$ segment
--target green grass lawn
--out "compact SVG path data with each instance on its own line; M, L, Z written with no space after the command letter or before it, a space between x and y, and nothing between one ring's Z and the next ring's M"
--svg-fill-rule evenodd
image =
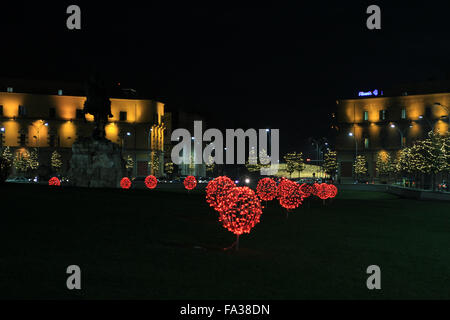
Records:
M249 235L242 235L239 251L224 251L234 240L234 236L219 224L216 213L206 205L203 192L128 190L103 190L60 188L26 185L7 185L0 188L0 241L0 298L43 299L381 299L450 298L448 286L450 279L450 204L441 202L424 202L400 199L385 193L342 191L333 202L323 206L322 201L314 201L291 213L288 219L276 202L269 203L258 224ZM66 267L75 264L82 268L82 291L73 292L66 289ZM366 268L373 264L381 266L382 291L369 291L366 287Z

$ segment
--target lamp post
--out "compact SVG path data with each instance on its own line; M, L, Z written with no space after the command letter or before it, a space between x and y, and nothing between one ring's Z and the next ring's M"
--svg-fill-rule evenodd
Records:
M0 129L0 147L3 147L3 134L5 133L5 129L6 128L2 127Z
M390 127L392 128L396 128L400 135L401 141L400 145L402 150L404 146L404 135L402 131L395 123L391 123Z
M48 123L43 120L39 120L40 125L38 126L37 126L33 124L32 126L36 128L37 132L37 141L38 155L39 157L40 145L40 130L42 126L47 126L48 128Z
M448 129L446 130L450 131L450 116L449 107L438 102L436 102L435 101L434 106L438 106L442 108L447 112L448 124Z
M433 131L434 127L432 123L431 123L429 119L428 119L422 115L419 115L419 120L425 120L430 127L431 131Z

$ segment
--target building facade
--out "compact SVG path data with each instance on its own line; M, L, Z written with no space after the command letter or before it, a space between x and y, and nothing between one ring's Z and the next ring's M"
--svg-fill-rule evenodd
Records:
M443 134L449 130L448 107L450 103L450 93L438 93L409 95L405 95L388 97L382 96L340 100L336 101L335 126L337 134L335 141L338 161L338 178L344 183L354 181L353 164L356 155L365 155L368 165L369 181L376 181L377 177L375 164L379 152L388 152L394 159L398 150L405 146L411 146L416 140L425 138L430 130L438 131Z
M16 153L28 153L33 147L38 150L40 165L48 167L52 152L56 150L62 155L63 163L63 171L68 169L71 153L71 147L78 137L90 136L94 127L93 116L89 115L84 116L82 111L86 97L80 96L66 96L60 91L54 95L21 93L15 93L13 88L8 88L6 92L0 92L0 147L9 147ZM113 115L105 129L107 139L120 145L125 159L132 158L133 165L129 171L132 176L144 176L152 172L159 176L163 173L164 157L164 104L153 100L111 98L111 110ZM148 164L152 162L152 157L157 157L158 161L153 162L158 164L160 168L153 168Z

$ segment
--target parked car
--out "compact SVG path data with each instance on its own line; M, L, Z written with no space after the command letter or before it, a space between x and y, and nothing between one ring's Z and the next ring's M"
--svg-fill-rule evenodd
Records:
M13 178L7 179L6 182L11 183L29 183L33 180L31 179L30 179L23 177L15 177Z

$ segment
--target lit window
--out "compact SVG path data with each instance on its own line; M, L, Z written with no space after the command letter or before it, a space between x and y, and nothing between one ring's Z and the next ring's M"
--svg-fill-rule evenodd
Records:
M364 121L368 121L369 120L368 117L369 119L368 115L368 111L364 111Z
M58 91L58 95L61 96L63 95L63 92L60 88Z
M13 93L13 88L12 87L8 87L7 90L8 93Z
M402 108L401 113L401 119L406 119L406 108Z
M368 149L369 147L369 138L365 138L364 141L364 145L365 149Z

